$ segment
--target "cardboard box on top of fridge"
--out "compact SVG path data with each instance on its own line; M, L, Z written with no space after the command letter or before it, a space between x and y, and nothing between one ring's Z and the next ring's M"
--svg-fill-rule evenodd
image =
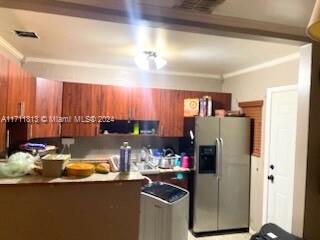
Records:
M197 116L199 113L199 99L197 98L189 98L184 100L184 117L190 117Z

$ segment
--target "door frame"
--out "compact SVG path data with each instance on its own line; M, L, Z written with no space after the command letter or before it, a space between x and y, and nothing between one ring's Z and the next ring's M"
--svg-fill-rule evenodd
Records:
M295 90L298 92L298 85L288 85L286 86L276 87L267 89L266 100L265 122L264 135L264 152L263 156L264 162L263 183L263 207L262 220L262 224L266 224L267 223L268 211L268 194L269 190L268 186L269 182L267 178L269 173L269 167L270 139L271 123L270 125L271 120L271 116L272 94L274 93Z

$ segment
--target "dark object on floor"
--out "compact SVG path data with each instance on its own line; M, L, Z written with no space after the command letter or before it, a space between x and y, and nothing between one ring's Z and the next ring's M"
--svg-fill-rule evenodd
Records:
M261 228L260 232L252 236L250 240L303 240L300 238L296 237L293 235L287 232L278 226L270 223L265 225Z

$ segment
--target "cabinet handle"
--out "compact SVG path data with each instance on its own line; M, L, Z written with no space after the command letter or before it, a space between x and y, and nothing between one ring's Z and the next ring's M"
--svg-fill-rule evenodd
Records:
M99 124L97 124L96 127L96 135L99 136Z
M21 102L21 116L24 116L25 114L25 103L23 102Z
M19 102L18 105L18 116L22 116L22 102Z
M61 137L62 131L62 123L59 124L58 136Z
M29 139L32 139L33 131L33 125L32 124L28 125L30 126Z

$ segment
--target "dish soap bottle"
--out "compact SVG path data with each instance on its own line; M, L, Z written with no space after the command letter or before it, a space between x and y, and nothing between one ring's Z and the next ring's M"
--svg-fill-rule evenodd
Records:
M131 148L128 144L128 142L124 142L122 146L120 148L120 172L122 172L126 173L130 172L131 158Z

